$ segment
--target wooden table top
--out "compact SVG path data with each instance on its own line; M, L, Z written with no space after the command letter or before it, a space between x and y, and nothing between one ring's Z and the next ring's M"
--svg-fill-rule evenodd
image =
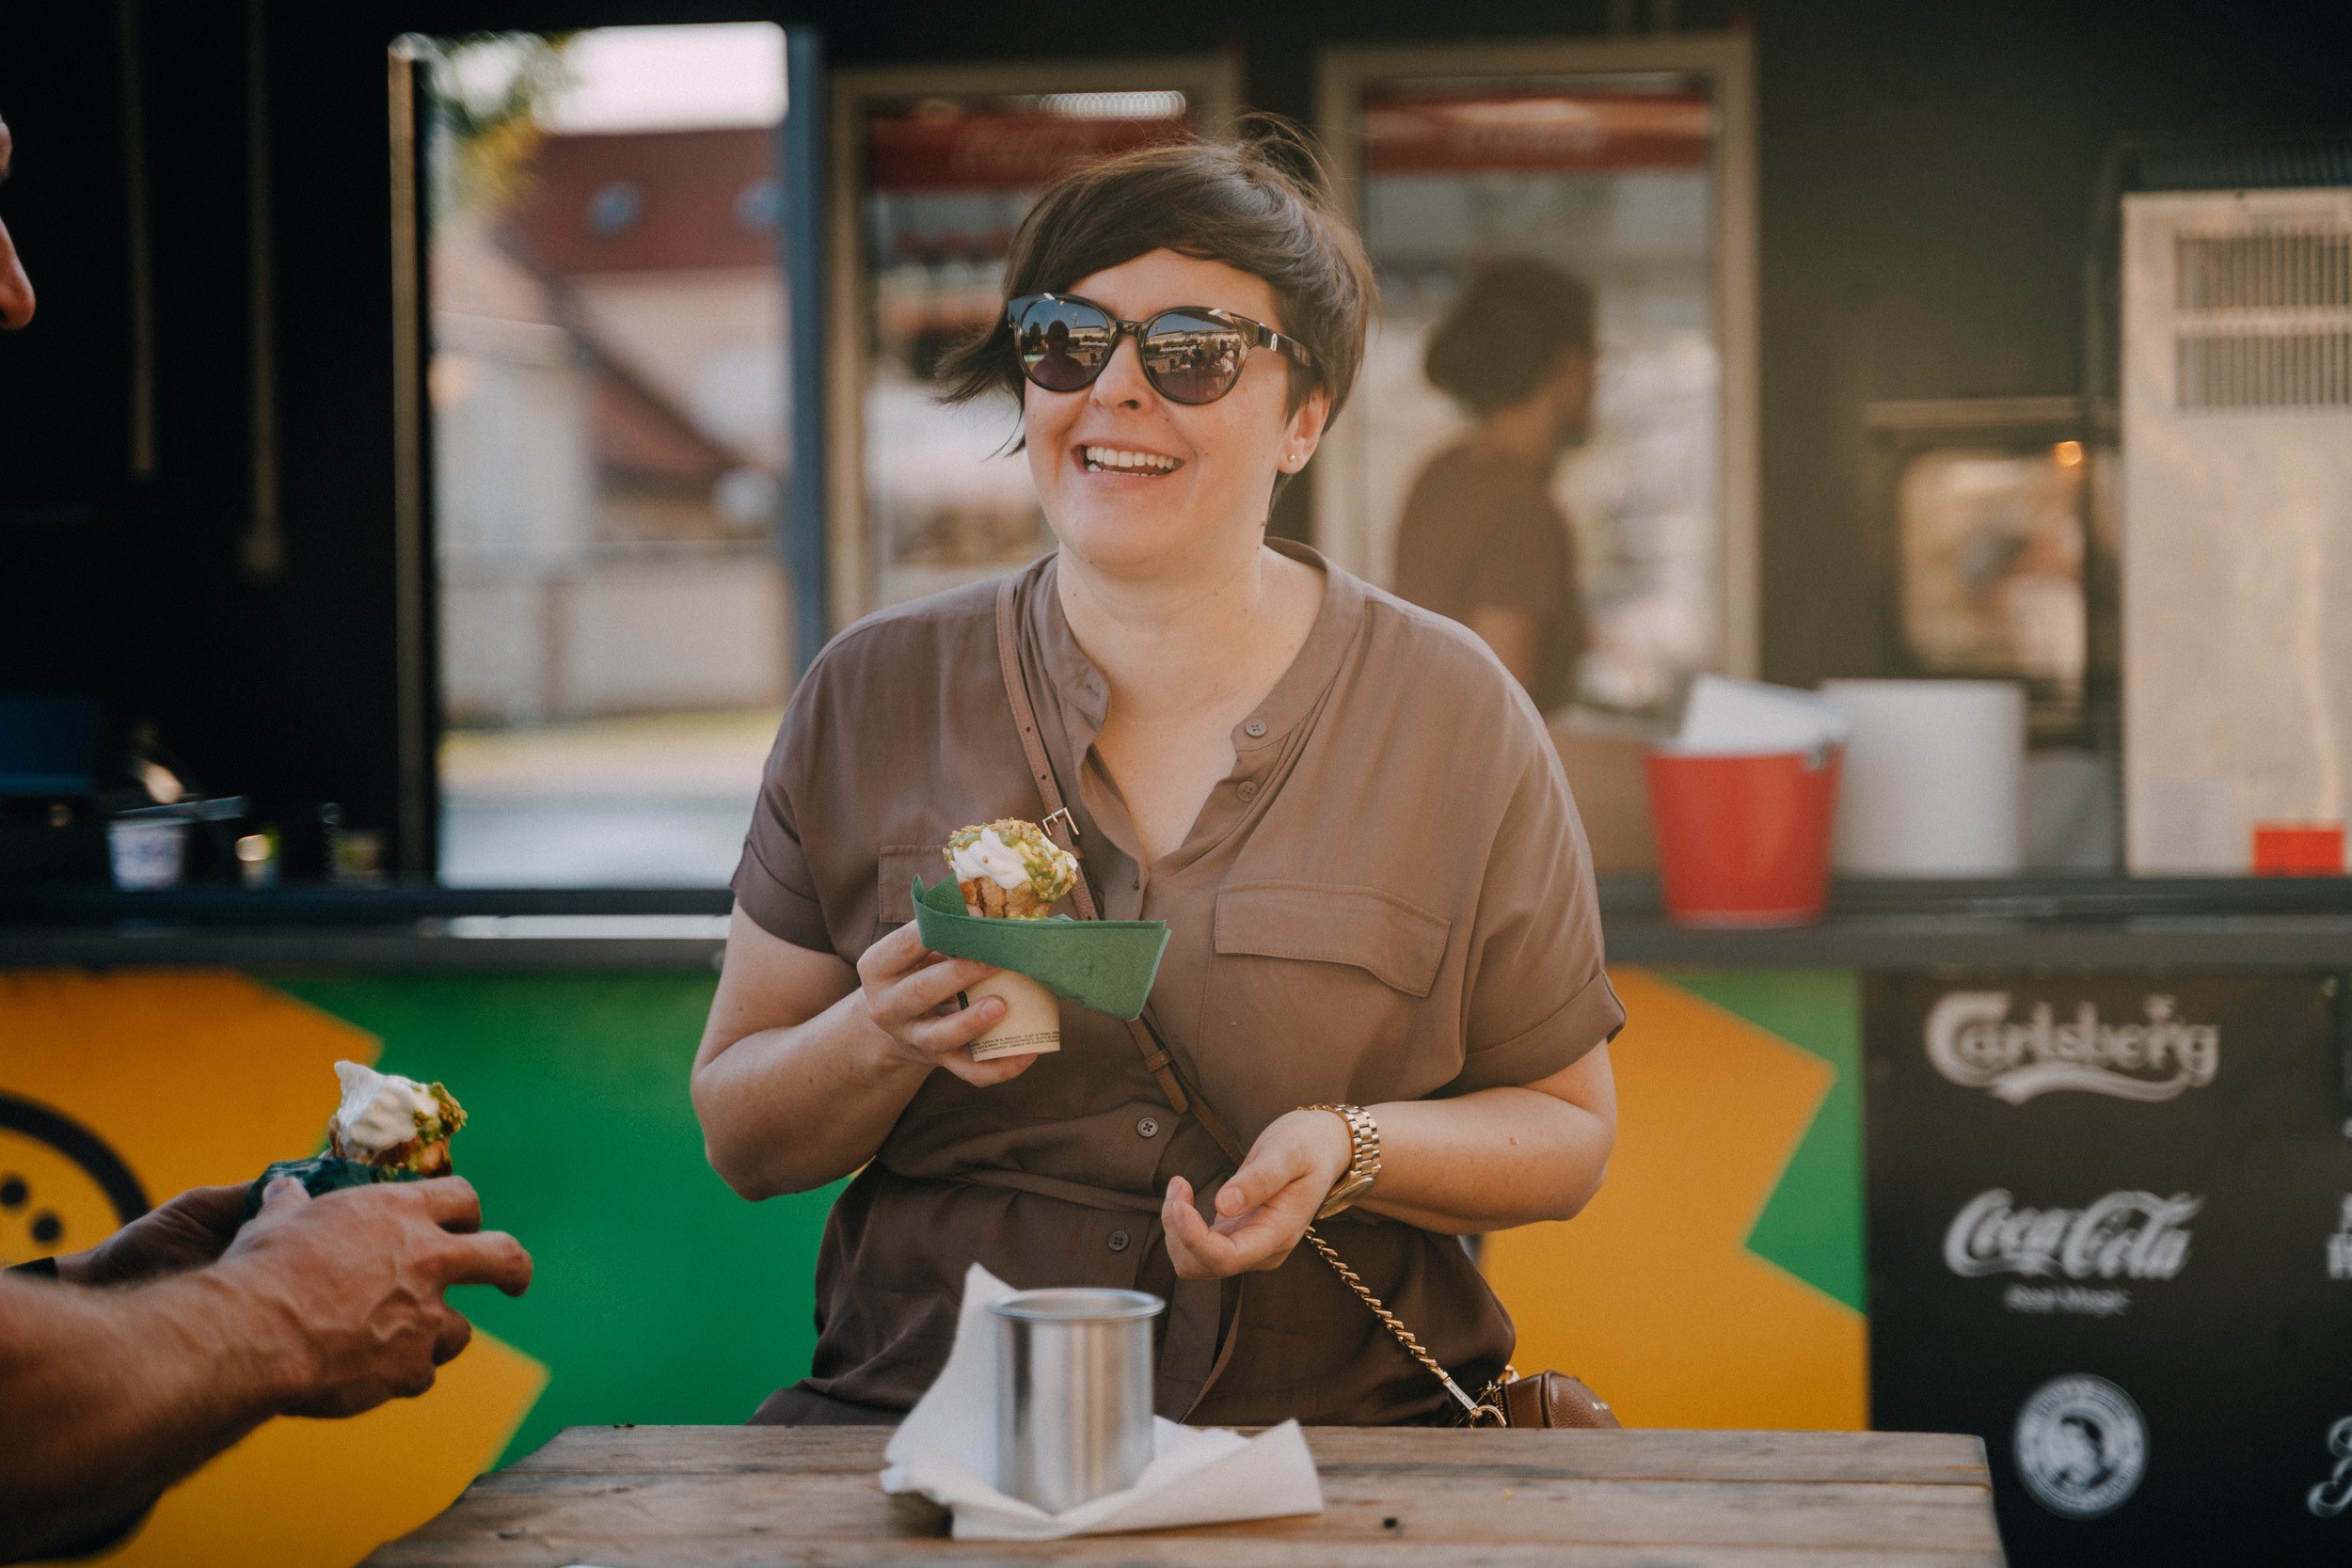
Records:
M887 1429L726 1427L569 1428L531 1456L478 1481L442 1515L370 1557L364 1568L551 1568L580 1562L617 1568L734 1568L791 1563L866 1568L902 1564L992 1568L1035 1563L1277 1568L1364 1564L1737 1568L1954 1568L2002 1563L1983 1449L1975 1436L1886 1433L1621 1432L1307 1428L1327 1504L1322 1514L1040 1544L950 1541L944 1510L878 1489Z

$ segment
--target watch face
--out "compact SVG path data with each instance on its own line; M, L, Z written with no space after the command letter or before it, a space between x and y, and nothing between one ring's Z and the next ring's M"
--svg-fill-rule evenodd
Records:
M1361 1172L1350 1171L1332 1190L1318 1212L1317 1218L1327 1217L1352 1204L1355 1199L1373 1185L1374 1178Z

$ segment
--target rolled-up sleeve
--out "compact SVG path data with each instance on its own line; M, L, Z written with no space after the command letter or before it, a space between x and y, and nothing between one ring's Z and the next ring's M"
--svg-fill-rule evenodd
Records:
M765 931L794 945L823 953L834 949L798 825L793 788L811 708L820 700L814 687L818 674L813 670L785 718L763 772L762 784L732 886L738 904Z
M1464 1066L1443 1094L1531 1084L1559 1071L1614 1037L1626 1015L1606 974L1598 908L1584 835L1558 759L1544 747L1531 749L1487 861L1474 921L1464 997Z

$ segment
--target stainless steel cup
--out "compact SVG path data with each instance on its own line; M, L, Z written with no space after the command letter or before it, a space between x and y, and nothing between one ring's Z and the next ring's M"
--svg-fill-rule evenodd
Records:
M1020 1291L991 1305L999 1328L997 1419L1000 1489L1055 1514L1134 1484L1150 1462L1153 1447L1152 1320L1166 1308L1163 1300L1148 1293L1106 1289L1065 1288Z

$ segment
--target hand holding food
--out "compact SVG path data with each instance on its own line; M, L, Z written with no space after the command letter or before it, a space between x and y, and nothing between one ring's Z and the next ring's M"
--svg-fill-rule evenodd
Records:
M391 1181L413 1181L453 1173L449 1139L466 1124L466 1112L439 1082L425 1085L398 1075L383 1074L357 1062L338 1061L336 1070L342 1086L342 1098L327 1127L328 1149L325 1154L272 1164L249 1189L246 1209L247 1218L260 1212L268 1183L279 1175L294 1177L313 1197L339 1189Z
M1032 1065L1030 1056L976 1063L968 1047L977 1038L1001 1022L1008 1008L1003 999L972 994L998 976L998 971L984 962L944 956L926 948L919 927L912 922L867 947L856 963L865 1014L888 1042L894 1058L928 1069L941 1069L977 1087L1002 1083Z
M1003 819L962 828L951 835L944 853L960 886L969 914L988 918L1040 920L1048 918L1053 904L1073 890L1080 871L1075 858L1051 841L1038 825L1017 819ZM1058 1002L1051 991L1029 976L1006 970L959 995L966 1005L986 995L1000 998L1008 1008L1002 1021L974 1040L970 1051L975 1061L1058 1052L1060 1043Z
M285 1414L326 1418L355 1415L391 1398L417 1396L433 1386L436 1369L460 1353L470 1339L471 1324L443 1295L453 1285L487 1284L518 1297L531 1282L532 1259L512 1235L482 1230L479 1199L463 1179L421 1180L310 1196L292 1177L273 1180L261 1213L246 1224L219 1264L225 1281L269 1300L284 1323L280 1407Z

